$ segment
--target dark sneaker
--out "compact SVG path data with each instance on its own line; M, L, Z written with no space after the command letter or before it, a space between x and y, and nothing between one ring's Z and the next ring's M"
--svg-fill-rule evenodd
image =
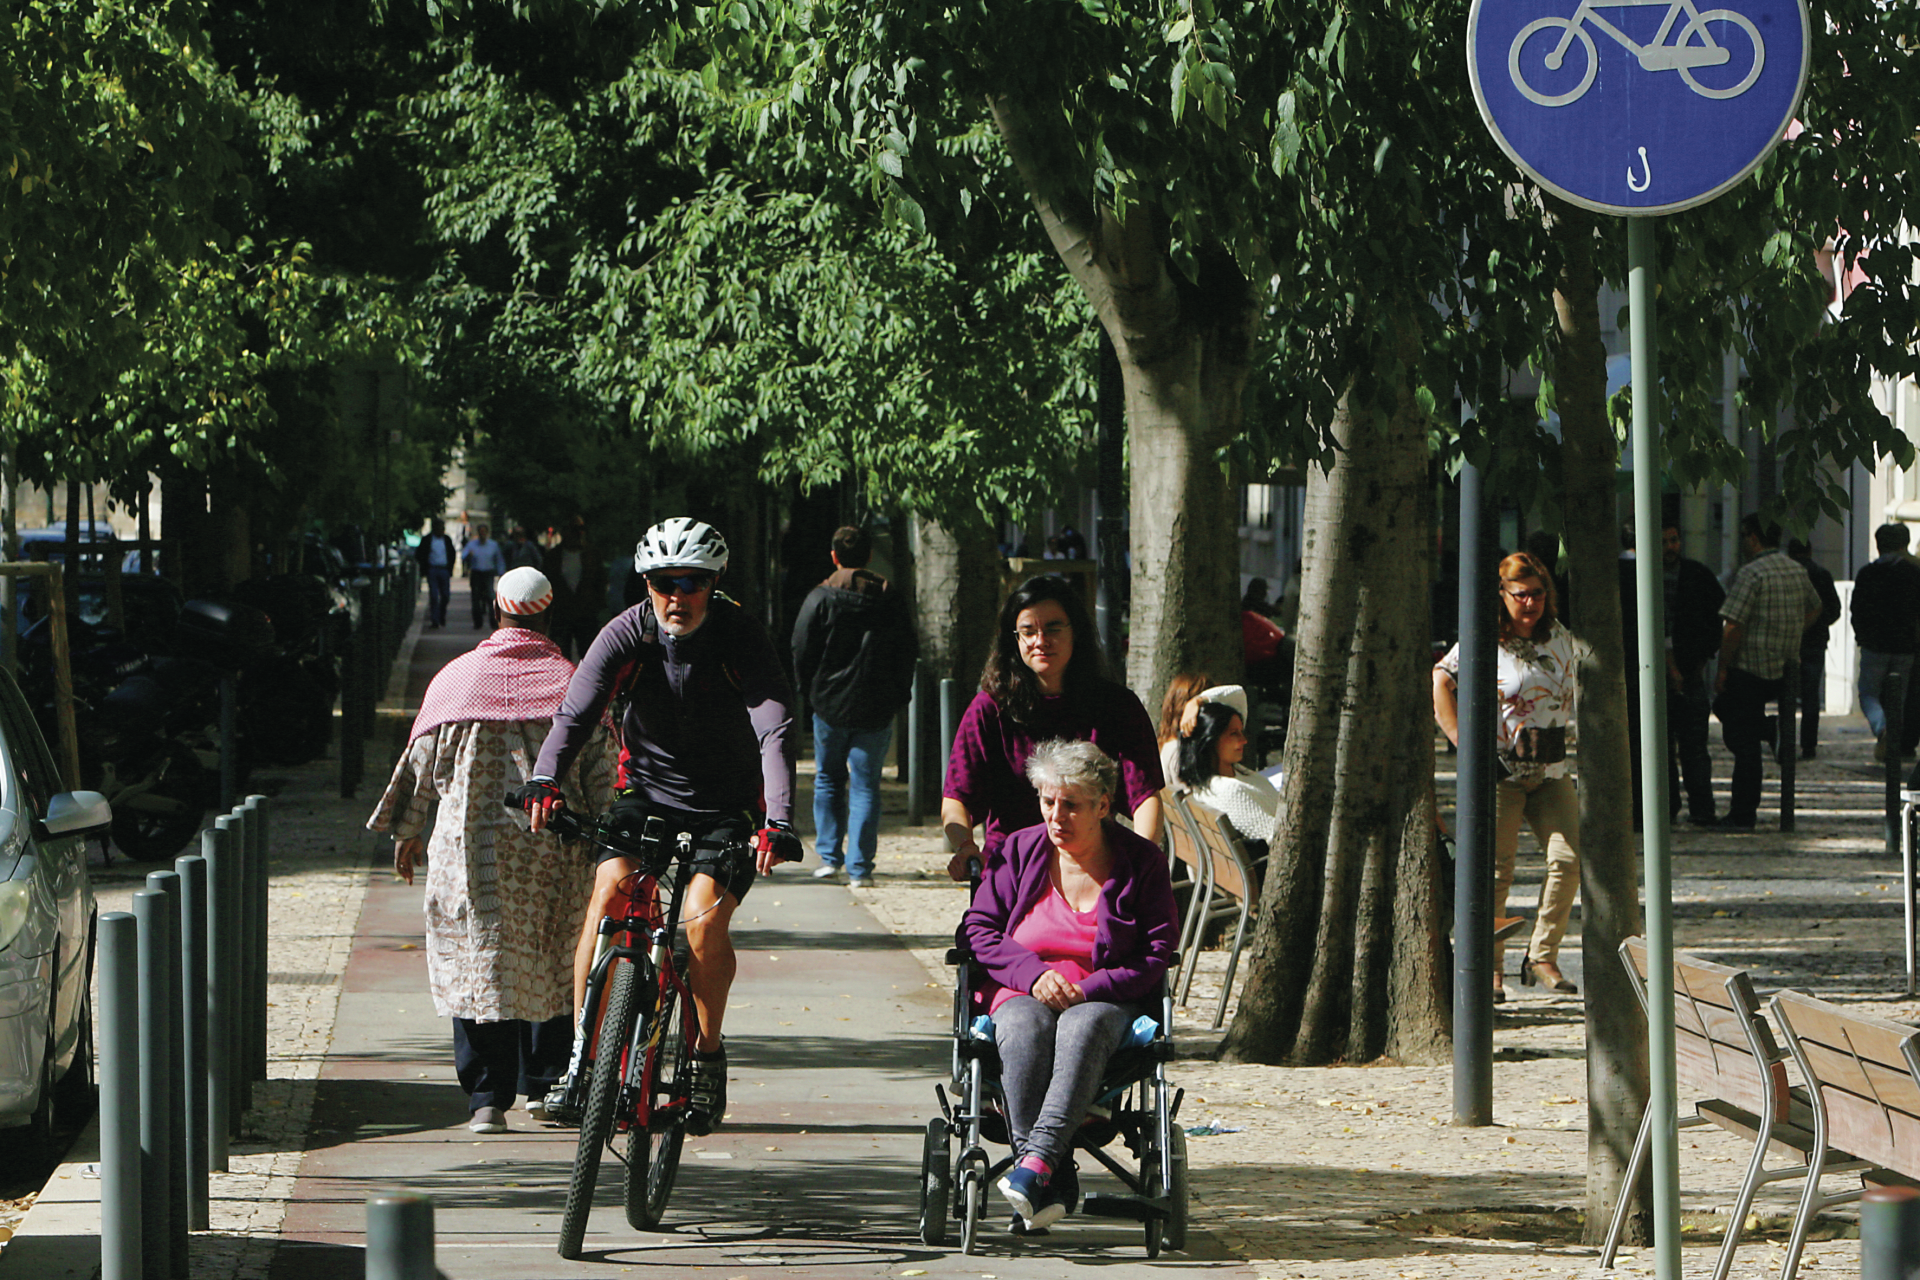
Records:
M1067 1214L1067 1205L1051 1191L1047 1179L1035 1171L1015 1166L996 1184L1004 1197L1020 1217L1028 1232L1046 1230Z
M711 1134L722 1120L726 1109L726 1060L723 1051L720 1056L710 1059L695 1058L690 1064L689 1103L686 1120L686 1133L697 1137Z
M576 1073L571 1069L549 1088L542 1100L543 1104L540 1115L544 1121L564 1127L579 1127L584 1111L584 1073Z

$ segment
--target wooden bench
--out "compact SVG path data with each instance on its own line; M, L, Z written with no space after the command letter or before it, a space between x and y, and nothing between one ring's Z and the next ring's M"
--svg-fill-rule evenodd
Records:
M1785 1033L1789 1049L1807 1084L1811 1103L1814 1165L1822 1174L1860 1170L1863 1187L1831 1195L1821 1192L1819 1176L1809 1177L1795 1219L1781 1280L1792 1280L1815 1213L1829 1206L1858 1200L1868 1185L1909 1185L1920 1176L1920 1029L1852 1011L1788 989L1775 994L1769 1006Z
M1815 1114L1804 1092L1789 1089L1782 1052L1774 1038L1746 972L1676 953L1672 967L1678 1104L1694 1103L1694 1114L1677 1120L1680 1128L1712 1124L1753 1142L1753 1150L1724 1237L1713 1280L1726 1280L1753 1197L1762 1184L1805 1175L1816 1166ZM1653 1117L1650 1103L1643 1118L1599 1264L1611 1269L1639 1177L1648 1162ZM1636 937L1621 943L1620 954L1645 1012L1650 1012L1646 940ZM1826 1172L1863 1166L1836 1153ZM1765 1164L1770 1153L1789 1162L1771 1169Z

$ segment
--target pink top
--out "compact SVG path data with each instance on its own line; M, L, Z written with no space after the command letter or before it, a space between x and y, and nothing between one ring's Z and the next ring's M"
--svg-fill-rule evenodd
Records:
M1098 908L1082 913L1073 909L1057 887L1051 887L1009 934L1010 940L1029 950L1068 980L1078 984L1090 974L1097 926ZM1026 993L1004 986L992 999L988 1013L994 1012L1009 999Z

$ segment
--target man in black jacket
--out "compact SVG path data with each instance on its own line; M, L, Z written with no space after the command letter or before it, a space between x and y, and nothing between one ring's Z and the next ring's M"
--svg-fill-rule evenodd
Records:
M1876 758L1884 758L1887 717L1883 695L1890 675L1904 683L1909 679L1916 649L1916 625L1920 620L1920 570L1906 554L1909 536L1904 524L1883 524L1874 534L1878 558L1857 571L1851 605L1851 619L1860 653L1858 692L1863 713L1877 739Z
M879 783L895 715L910 699L918 643L904 602L884 578L867 570L872 541L863 529L842 526L832 538L833 573L810 592L800 609L791 642L799 687L812 709L816 765L814 808L820 878L836 877L843 867L853 888L866 887L872 874L880 814Z
M1669 798L1677 818L1682 780L1691 822L1712 826L1716 819L1709 740L1711 698L1705 668L1718 651L1723 633L1719 610L1726 593L1709 567L1681 555L1681 533L1676 523L1663 526L1663 569L1668 640L1667 667L1669 686Z

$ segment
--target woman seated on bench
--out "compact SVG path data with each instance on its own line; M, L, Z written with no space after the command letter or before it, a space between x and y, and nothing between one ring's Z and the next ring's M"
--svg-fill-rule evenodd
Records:
M1112 800L1120 778L1117 764L1089 742L1053 740L1038 746L1027 763L1027 776L1038 791L1043 823L1012 834L987 870L962 923L963 934L986 976L977 995L992 1016L1016 1164L997 1185L1031 1231L1049 1227L1072 1208L1078 1189L1070 1157L1073 1137L1093 1099L1107 1062L1140 1014L1157 1012L1152 1000L1176 947L1177 920L1165 855L1157 846L1112 821Z
M1222 686L1203 691L1189 703L1184 714L1177 769L1178 779L1193 790L1193 798L1223 814L1248 847L1249 858L1256 861L1265 855L1277 825L1280 796L1273 780L1240 764L1249 741L1244 727L1247 710L1246 692L1239 686Z

